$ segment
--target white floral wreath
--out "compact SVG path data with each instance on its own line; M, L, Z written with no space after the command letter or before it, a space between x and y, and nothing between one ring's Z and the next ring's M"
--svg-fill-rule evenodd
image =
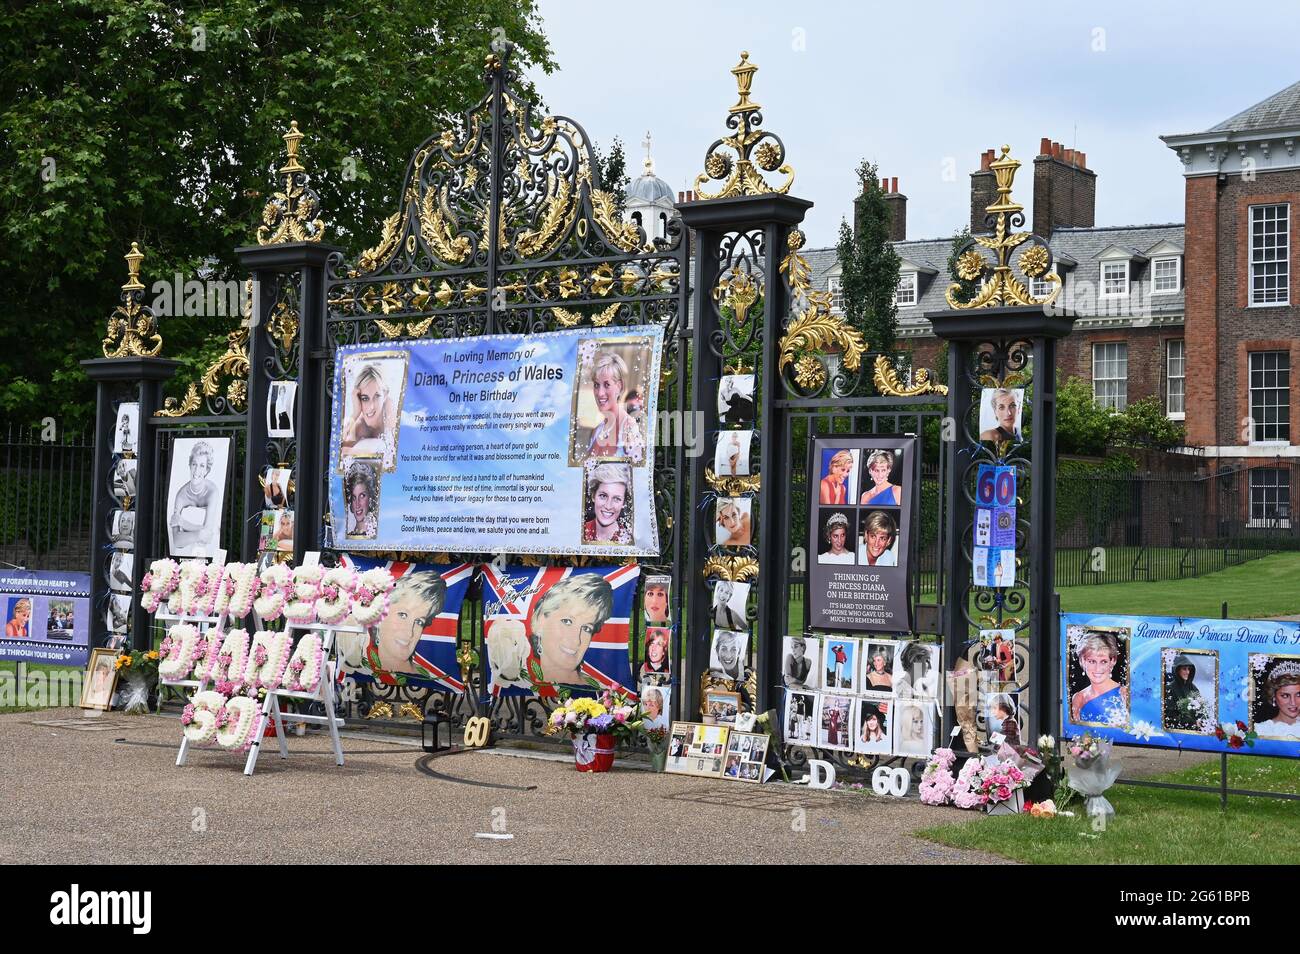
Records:
M179 565L175 560L164 558L153 561L148 572L143 577L141 587L143 593L142 604L147 612L155 613L164 599L170 596L179 581Z
M159 679L164 682L177 682L188 677L193 668L195 657L195 650L200 638L198 629L190 623L177 623L170 627L159 648L161 658L158 667Z
M207 569L207 561L200 559L189 559L180 563L179 581L168 600L168 611L174 615L189 616L195 615L197 597Z
M315 607L324 573L323 568L319 564L310 566L300 566L294 569L291 597L284 611L285 618L294 623L309 624L315 621Z
M286 685L289 690L308 693L315 693L319 687L324 666L323 644L319 635L309 631L300 638L289 661Z
M287 632L277 632L259 631L253 637L242 680L245 686L254 689L274 690L280 686L287 668L292 647L292 639Z
M291 584L291 570L286 564L273 563L260 573L260 594L254 602L253 608L259 618L264 621L273 621L281 616L288 598Z
M200 616L212 616L224 582L225 568L224 564L214 562L208 565L202 580L196 604L196 614Z
M352 567L340 566L329 570L323 577L318 598L315 604L315 615L317 620L328 625L337 625L347 618L352 604L353 594L358 585L358 575Z
M195 649L193 670L191 678L203 682L209 679L217 662L223 639L223 634L216 630L211 630L205 634L200 634L198 644Z
M224 612L234 619L242 619L247 616L251 609L259 587L258 568L256 563L236 563L227 565L224 584L221 588L214 606L214 612L220 614Z
M394 587L395 581L387 568L377 567L360 575L357 588L354 593L352 608L352 617L360 626L369 627L377 624L387 617L389 606L389 594Z
M232 629L224 634L218 652L216 661L211 671L211 677L220 689L228 689L231 694L241 681L246 666L249 653L249 633L242 629Z

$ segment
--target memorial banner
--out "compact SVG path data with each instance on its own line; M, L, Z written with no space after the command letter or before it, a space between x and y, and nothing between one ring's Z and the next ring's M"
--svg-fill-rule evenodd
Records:
M4 631L0 641L0 660L7 660L84 667L89 657L90 620L89 615L90 575L86 573L5 570L0 572L0 608L4 613Z
M1300 757L1300 623L1286 621L1061 614L1063 729L1068 736L1090 732L1120 743L1215 752Z
M819 436L812 441L809 469L809 544L807 601L809 626L813 630L902 633L911 629L909 554L911 525L916 493L916 439L911 436Z
M659 548L652 471L663 329L658 326L577 329L531 335L511 335L344 346L337 351L331 436L330 509L335 547L351 550L628 556L658 556Z

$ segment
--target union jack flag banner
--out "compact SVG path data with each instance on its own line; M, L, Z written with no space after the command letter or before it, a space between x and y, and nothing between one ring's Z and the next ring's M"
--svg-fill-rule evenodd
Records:
M341 561L361 572L381 566L387 568L395 580L386 617L376 626L376 639L369 639L363 634L337 634L341 669L360 683L375 681L385 685L403 685L460 691L466 689L456 657L458 628L462 605L474 572L474 564L442 565L380 560L342 554Z
M629 658L630 619L640 572L638 565L572 568L506 566L503 570L489 564L482 567L485 632L485 665L490 674L488 686L490 697L525 696L554 697L561 686L576 694L611 689L635 693Z

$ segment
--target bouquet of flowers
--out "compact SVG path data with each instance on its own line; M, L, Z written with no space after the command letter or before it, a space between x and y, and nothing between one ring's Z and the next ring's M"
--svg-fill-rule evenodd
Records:
M587 734L612 734L621 742L634 738L641 728L641 716L637 699L622 693L614 694L607 691L598 697L562 698L562 702L552 713L548 721L547 734L567 733L572 739Z
M136 650L120 654L113 663L123 681L123 687L119 690L120 704L126 714L140 714L148 711L148 698L153 686L157 681L160 652L153 650L144 651Z
M1243 722L1239 720L1234 723L1225 722L1214 726L1214 735L1220 741L1225 742L1231 749L1239 749L1245 746L1253 747L1258 736L1254 729L1249 727Z
M956 758L955 754L951 748L939 748L934 751L923 772L919 788L920 799L924 804L943 805L952 800L955 780L951 770Z
M979 774L976 790L983 798L983 803L991 813L1006 803L1011 803L1018 792L1028 787L1028 780L1024 772L1013 761L1002 761L991 765L986 764ZM1019 804L1005 806L1014 811L1019 811Z
M1085 811L1090 816L1109 816L1114 814L1114 809L1104 795L1121 773L1121 767L1117 764L1111 765L1112 741L1086 733L1082 736L1069 741L1068 750L1074 761L1074 767L1070 770L1067 780L1069 787L1085 797Z

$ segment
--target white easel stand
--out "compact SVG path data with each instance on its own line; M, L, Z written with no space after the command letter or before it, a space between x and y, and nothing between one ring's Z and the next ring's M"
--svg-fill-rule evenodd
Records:
M288 759L285 727L278 702L280 698L321 702L326 710L323 716L295 714L294 720L328 727L337 766L343 766L344 760L339 732L346 722L337 716L335 706L335 682L337 675L337 662L335 658L335 635L340 632L349 633L370 633L369 629L355 626L331 625L319 623L307 624L289 623L285 632L317 632L321 635L323 658L321 677L316 692L307 692L282 689L268 690L254 728L255 736L249 749L244 771L245 776L251 776L255 769L268 716L274 720L281 759Z
M226 613L213 616L191 616L171 613L160 609L154 616L155 621L169 624L176 623L188 623L197 627L201 635L207 636L209 630L215 629L219 632L225 632ZM188 679L171 681L160 679L160 685L188 688L194 690L190 697L206 688L209 680ZM189 740L182 733L182 741L178 754L176 766L185 764Z

